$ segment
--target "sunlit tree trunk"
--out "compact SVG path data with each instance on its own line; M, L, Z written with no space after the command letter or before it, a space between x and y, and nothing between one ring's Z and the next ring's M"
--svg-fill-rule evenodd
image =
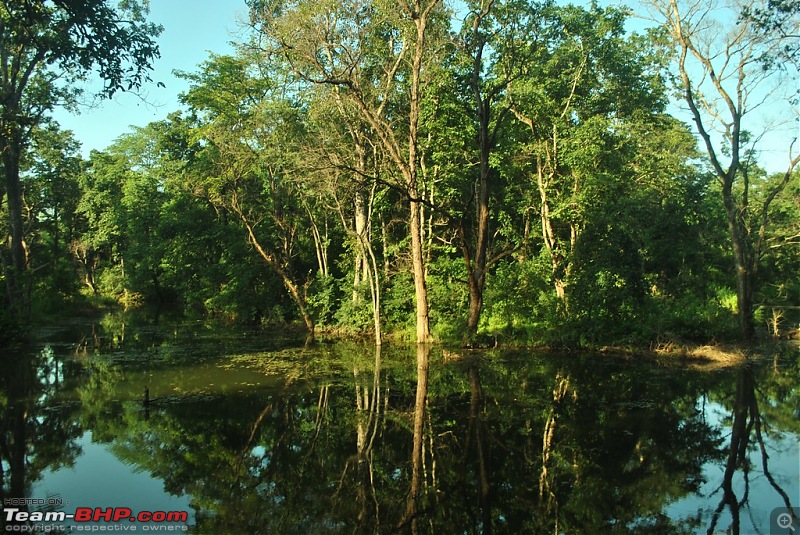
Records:
M423 252L422 236L421 235L422 229L420 209L420 201L410 201L410 210L409 230L411 234L411 248L412 268L415 292L416 328L416 335L417 343L425 343L431 340L429 317L429 309ZM410 190L410 195L416 195L416 190Z
M418 137L419 117L421 106L421 78L426 44L428 17L440 0L434 0L425 5L418 5L416 1L410 8L408 14L412 19L416 28L416 38L413 49L409 108L408 151L405 176L410 205L409 228L411 235L411 253L415 292L416 310L416 333L417 343L428 343L431 339L429 316L429 309L422 237L421 202L418 180Z
M370 191L368 200L365 200L363 192L357 191L354 198L354 226L357 243L356 250L354 284L354 300L357 296L356 289L365 279L369 285L372 304L374 337L376 346L380 346L382 342L381 297L382 292L379 268L372 244L371 226L372 222L372 209L374 202L377 183L374 183ZM366 164L362 157L358 163L366 173Z

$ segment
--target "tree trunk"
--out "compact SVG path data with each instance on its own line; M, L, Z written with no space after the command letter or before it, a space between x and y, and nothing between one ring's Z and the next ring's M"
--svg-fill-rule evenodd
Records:
M723 198L727 216L728 228L731 240L734 263L736 282L738 317L743 341L748 342L752 341L755 335L755 327L753 297L753 282L754 260L749 253L747 235L738 222L739 215L729 189L724 189Z
M252 227L244 214L240 211L236 210L248 233L249 239L263 260L279 275L298 308L308 331L308 337L307 342L313 341L314 337L315 325L313 319L308 311L305 293L301 291L299 286L290 275L290 274L272 254L263 248L258 240Z
M373 311L373 325L375 333L375 346L380 346L382 342L382 327L380 315L381 307L381 299L380 276L377 263L371 243L370 234L371 211L365 202L362 194L358 192L355 197L355 209L354 226L357 243L355 263L355 270L353 296L354 303L358 297L357 287L365 278L369 285ZM374 200L374 194L375 188L373 187L369 200L370 208Z
M301 291L299 287L285 271L281 269L275 269L281 277L285 286L290 293L293 299L298 307L311 340L313 340L315 325L313 320L306 306L306 301L305 296Z
M355 304L359 298L359 288L366 276L367 265L367 260L363 245L364 240L367 239L367 207L362 193L358 190L354 196L354 229L357 242L356 253L354 261L353 293L352 299Z
M413 13L409 10L416 28L416 41L412 60L408 128L408 148L407 159L404 166L404 175L410 205L409 228L411 235L411 254L415 291L416 313L416 331L417 343L427 343L431 341L429 321L429 306L427 294L425 260L423 251L420 189L418 183L418 129L421 104L421 76L425 46L428 15L441 0L432 0L421 12Z
M8 308L18 320L26 308L24 303L25 289L25 281L27 262L24 243L24 233L22 201L22 191L20 181L19 167L20 153L19 145L16 141L16 133L14 127L9 127L8 123L4 122L12 131L9 137L0 136L0 150L2 157L9 218L9 231L10 265L6 271Z
M421 232L420 203L416 198L416 190L409 190L412 197L410 204L410 219L409 224L411 235L411 250L412 264L415 292L416 314L416 335L417 343L426 343L431 341L429 322L429 311L426 282Z
M489 227L490 166L491 140L489 128L490 110L489 103L480 98L479 88L475 90L479 113L479 145L480 157L479 172L480 176L476 202L477 233L474 256L468 275L469 279L469 303L467 329L469 335L476 335L482 310L487 258Z

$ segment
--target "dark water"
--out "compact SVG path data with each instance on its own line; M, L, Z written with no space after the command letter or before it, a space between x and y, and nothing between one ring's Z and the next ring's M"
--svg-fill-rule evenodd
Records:
M354 343L320 344L310 348L279 333L239 332L202 325L164 325L110 316L97 324L77 324L40 333L41 343L22 355L4 355L0 448L4 531L187 531L197 533L577 533L791 533L797 520L781 529L776 516L800 504L800 351L789 348L761 363L732 369L694 368L601 356L492 351L478 354L431 348L375 348ZM187 513L185 522L119 522L22 521L18 513L53 510L74 514L78 508Z

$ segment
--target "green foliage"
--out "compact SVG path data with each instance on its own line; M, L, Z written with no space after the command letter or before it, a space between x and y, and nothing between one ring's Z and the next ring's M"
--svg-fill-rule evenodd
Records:
M414 322L413 314L414 308L414 292L413 279L410 273L406 272L400 272L392 275L386 283L384 290L383 308L386 319L386 326L389 331L402 331L413 328Z
M338 282L332 275L324 276L319 273L309 287L308 305L312 312L318 325L325 326L333 325L339 299L341 293L338 287Z
M467 339L471 279L483 294L479 333L511 343L576 347L621 343L647 344L671 333L697 341L728 338L737 312L731 292L732 263L723 200L698 153L691 128L665 113L668 93L661 75L667 58L663 36L626 33L624 9L509 1L472 4L460 33L447 39L451 5L433 4L419 94L412 91L410 54L416 44L412 18L389 4L294 3L249 1L259 46L283 46L283 55L257 54L248 46L229 56L212 55L192 73L182 73L190 88L181 98L187 109L133 131L83 161L73 136L44 121L32 128L20 170L29 216L26 239L31 291L37 313L113 300L129 308L148 304L176 306L191 313L250 323L315 325L356 334L374 331L373 298L379 298L384 329L401 337L413 331L416 307L410 248L409 200L419 200L422 210L421 241L433 333L443 342ZM760 251L757 300L770 310L796 305L800 299L798 233L800 187L795 175L769 208ZM147 41L159 28L144 25L139 3L132 2L132 27L141 57L132 58L140 70L121 71L124 57L107 64L107 73L127 72L134 87L146 79L145 62L156 54ZM785 176L770 176L748 163L750 201L763 203ZM412 92L419 100L416 140L409 144ZM318 42L317 18L327 14L328 41ZM763 215L752 210L741 223L757 229ZM1 275L5 293L13 286L8 269ZM484 236L485 258L478 252L479 236ZM56 18L60 4L41 14ZM40 95L54 89L40 79ZM23 16L16 6L3 16ZM111 77L108 93L122 80ZM337 17L363 25L337 24Z
M26 198L37 199L37 190L30 191L23 182L26 152L33 149L36 154L32 168L42 187L40 191L54 199L62 200L62 186L71 181L54 180L65 165L63 160L58 166L53 158L60 155L77 163L75 156L66 153L76 145L52 128L39 128L47 125L47 114L58 105L75 108L82 93L81 83L96 75L104 82L98 96L111 98L117 91L137 90L148 80L152 62L160 55L154 38L162 31L160 27L146 21L147 4L134 0L112 2L103 0L53 3L36 0L21 0L13 2L4 2L0 11L0 101L0 152L4 179L1 191L5 201L9 234L2 251L7 308L21 320L27 313L33 292L31 271L37 267L29 262L29 244L35 241L28 233L42 212L49 213L56 222L65 205L30 206ZM51 232L53 243L58 244L58 232ZM68 212L72 216L75 211L73 206Z
M466 334L466 314L468 302L468 290L462 279L464 266L464 260L456 255L449 255L444 254L435 262L430 262L428 279L429 289L429 298L432 304L432 330L437 339L452 340L458 340Z
M549 282L550 272L546 258L538 258L499 264L492 276L492 284L488 287L486 295L486 312L482 318L481 329L491 334L502 336L504 342L520 341L530 343L541 339L549 328L548 318L556 318L559 312L556 297L550 290Z
M332 324L350 332L369 332L373 325L372 306L368 286L366 281L354 289L352 281L344 278L340 283L338 290L339 298L331 308L335 307L335 311L331 318Z

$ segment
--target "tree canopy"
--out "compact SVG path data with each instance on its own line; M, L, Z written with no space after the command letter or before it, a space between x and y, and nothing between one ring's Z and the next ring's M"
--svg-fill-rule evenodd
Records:
M189 83L181 107L165 119L134 130L84 161L72 136L47 119L57 102L75 102L76 88L65 81L100 74L105 97L146 84L160 28L146 20L146 2L19 2L2 8L4 157L4 212L10 223L4 257L5 296L16 307L26 294L35 311L116 302L127 307L154 304L250 323L296 325L309 333L324 331L372 336L378 345L386 335L417 341L453 340L472 347L508 342L574 346L614 343L751 338L758 332L785 335L800 297L797 273L797 149L786 139L786 170L769 174L759 160L758 110L782 104L790 111L797 70L778 59L796 46L796 7L789 1L768 17L770 3L682 6L678 1L651 1L649 14L659 24L639 33L629 30L629 9L509 0L466 2L296 2L248 0L247 30L233 55L212 54L193 72L180 73ZM716 32L713 21L736 23ZM672 104L683 101L688 108L684 116Z

